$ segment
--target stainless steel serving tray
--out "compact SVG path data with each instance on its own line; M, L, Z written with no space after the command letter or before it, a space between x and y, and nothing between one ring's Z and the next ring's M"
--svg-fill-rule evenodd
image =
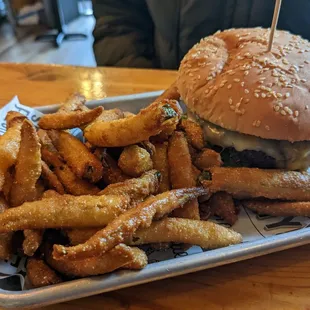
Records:
M279 234L254 241L248 241L242 244L232 246L220 249L203 252L150 264L144 269L140 271L119 271L107 275L87 278L76 280L42 288L16 292L17 291L0 290L0 306L8 308L29 307L35 307L57 303L88 296L167 278L193 272L239 261L303 245L310 242L310 227L304 225L302 229ZM153 92L134 95L114 97L89 102L87 106L92 107L100 105L104 105L106 109L117 107L132 112L137 112L155 99L162 92ZM44 113L49 113L57 111L57 106L51 106L41 107L37 109Z

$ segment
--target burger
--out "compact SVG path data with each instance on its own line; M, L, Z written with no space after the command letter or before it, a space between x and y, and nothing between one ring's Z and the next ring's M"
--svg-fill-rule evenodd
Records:
M310 164L310 43L298 36L285 31L276 31L272 51L267 51L270 29L254 28L251 29L232 29L217 33L203 39L192 48L185 56L180 65L177 83L178 90L188 110L189 117L198 121L203 127L206 142L208 146L220 151L225 165L236 166L267 168L279 168L293 170L306 170Z

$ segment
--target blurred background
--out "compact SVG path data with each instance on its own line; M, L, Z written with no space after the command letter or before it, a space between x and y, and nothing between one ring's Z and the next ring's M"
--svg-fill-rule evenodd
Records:
M92 33L95 23L91 0L0 0L0 62L18 62L41 63L49 63L73 65L86 66L96 66L96 62L94 56L92 47L93 41ZM67 39L74 42L65 42Z

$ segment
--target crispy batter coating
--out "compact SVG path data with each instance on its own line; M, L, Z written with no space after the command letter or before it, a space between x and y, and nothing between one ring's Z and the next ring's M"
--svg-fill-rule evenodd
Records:
M238 233L232 230L211 222L201 221L179 218L166 218L159 221L154 221L150 227L138 230L125 244L138 245L153 243L170 242L183 243L200 246L205 249L213 249L223 247L242 242L242 236Z
M91 228L79 229L73 228L71 229L67 229L64 231L69 240L71 246L77 245L85 242L94 235L100 230L104 228L103 227L101 228Z
M237 212L233 199L231 195L225 192L217 192L216 194L212 195L209 202L210 204L211 210L213 210L213 213L222 218L230 225L234 225L238 218Z
M118 165L124 173L132 177L139 177L145 172L149 170L153 169L153 163L150 155L148 151L136 145L132 145L124 148L120 156L118 161Z
M175 131L169 140L168 153L168 159L170 170L170 180L173 188L180 188L191 187L196 186L196 181L193 173L192 166L191 158L188 147L188 143L183 132L179 132ZM173 216L178 217L194 219L199 219L199 207L197 199L189 202L182 208L178 209L174 211Z
M103 172L103 179L106 184L110 184L122 182L123 182L131 177L125 175L122 171L118 166L116 161L108 154L106 149L104 148L96 148L95 152L94 150L94 155L98 157L101 161L102 162L104 171Z
M206 171L211 180L202 180L203 186L210 189L210 193L214 193L220 191L225 191L231 194L234 198L243 199L262 197L273 199L293 200L300 201L306 201L310 200L310 174L306 172L289 171L273 169L241 168L229 168L215 167L209 169Z
M49 130L48 134L52 141L52 142L73 172L80 178L85 178L94 183L98 182L102 177L103 172L103 168L101 163L97 157L89 151L89 150L80 140L68 133L63 131Z
M78 93L75 93L71 95L70 96L66 101L67 102L62 103L58 111L59 112L66 112L81 111L85 111L90 110L85 106L86 100L85 96L82 95Z
M3 183L2 192L3 194L5 199L8 201L10 200L10 194L13 183L13 173L9 170L13 170L12 168L6 171L5 176L4 185Z
M310 217L310 202L306 201L307 202L286 202L282 201L262 200L250 200L248 201L242 201L242 205L258 213L259 214L277 216L303 216Z
M72 227L101 227L111 222L114 218L127 210L130 201L128 196L114 195L90 196L91 195L82 196L60 195L50 198L46 198L39 201L27 202L19 207L9 209L0 215L0 232L9 232L18 230L29 229L61 228Z
M42 162L42 177L46 186L51 189L54 190L60 194L64 194L65 193L64 188L63 186L54 172L50 170L50 169L47 164L43 161Z
M24 236L25 238L23 242L23 248L24 254L31 257L32 256L33 256L41 244L42 243L43 235L43 231L41 230L24 230Z
M31 122L27 120L24 120L21 130L21 139L20 146L15 167L15 171L13 183L11 190L10 197L10 205L14 207L18 206L27 201L33 201L37 199L37 194L36 185L39 178L41 174L41 146L35 128Z
M158 170L161 174L161 179L162 177L159 187L159 193L161 193L167 191L171 189L170 180L169 170L168 155L168 144L169 143L166 142L162 143L158 143L154 144L155 148L155 152L153 156L152 157L154 169Z
M122 214L110 223L102 230L96 233L96 234L83 244L71 247L67 247L60 245L54 245L53 257L56 259L61 259L68 260L78 258L89 257L105 253L134 234L139 229L149 227L151 224L153 219L159 219L168 214L175 209L182 206L187 202L209 192L199 188L188 188L186 189L180 189L167 192L149 198L135 207Z
M8 260L11 256L13 253L12 245L12 241L13 233L3 233L1 234L0 235L0 260ZM2 213L10 207L4 197L0 194L0 213Z
M21 138L21 130L22 124L25 118L25 117L20 114L19 113L17 118L16 115L12 119L10 115L13 112L8 112L7 119L10 119L11 126L7 128L7 130L0 138L0 159L1 157L0 164L0 191L2 190L5 180L5 175L9 168L15 164L19 150Z
M95 120L103 112L103 108L100 106L91 110L83 111L62 112L62 111L50 114L44 115L40 120L38 124L40 128L45 129L58 129L62 130L66 129L70 129L83 126L88 124Z
M221 159L221 155L213 150L205 148L196 156L195 160L195 164L198 168L202 170L207 169L213 167L218 167L222 166L223 163Z
M92 195L98 193L100 190L93 184L87 181L88 180L83 180L77 177L72 171L64 162L60 156L56 153L50 152L47 148L43 147L41 148L42 156L44 161L51 166L53 166L53 170L64 187L67 192L73 195L79 196L80 195Z
M160 173L156 170L150 170L142 175L141 177L137 178L129 179L123 182L112 184L108 186L97 195L128 195L132 201L140 201L146 198L151 195L157 194L159 187L161 177Z
M58 197L62 195L63 194L61 194L54 190L48 190L44 192L42 198L42 199L47 198Z
M54 284L61 283L62 279L41 259L33 258L29 258L27 264L27 276L29 280L29 281L34 288L42 287Z
M141 250L137 248L127 246L123 244L119 244L114 248L108 252L107 252L102 255L76 260L65 261L61 261L53 259L51 252L46 256L47 261L49 265L62 274L69 276L82 277L97 275L108 273L120 268L131 269L140 269L144 268L147 264L147 257L145 253Z
M186 118L181 118L180 124L180 128L182 128L185 132L190 144L194 146L197 149L201 150L204 146L204 139L203 130L199 123L194 121L194 120Z
M125 117L123 112L120 109L116 108L114 109L106 110L102 111L102 112L98 118L96 118L96 121L104 121L108 122L124 118Z
M165 100L158 103L154 103L139 112L137 115L109 122L101 121L96 121L85 128L84 133L86 139L95 146L112 147L126 146L128 145L135 144L148 139L174 124L178 123L179 116L171 106L169 100Z

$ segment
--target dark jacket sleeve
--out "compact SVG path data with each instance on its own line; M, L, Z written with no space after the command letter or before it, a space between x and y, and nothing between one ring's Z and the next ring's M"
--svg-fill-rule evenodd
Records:
M153 23L144 0L93 0L93 7L96 20L96 25L93 33L94 37L94 53L98 65L105 66L134 67L154 67L153 32Z

